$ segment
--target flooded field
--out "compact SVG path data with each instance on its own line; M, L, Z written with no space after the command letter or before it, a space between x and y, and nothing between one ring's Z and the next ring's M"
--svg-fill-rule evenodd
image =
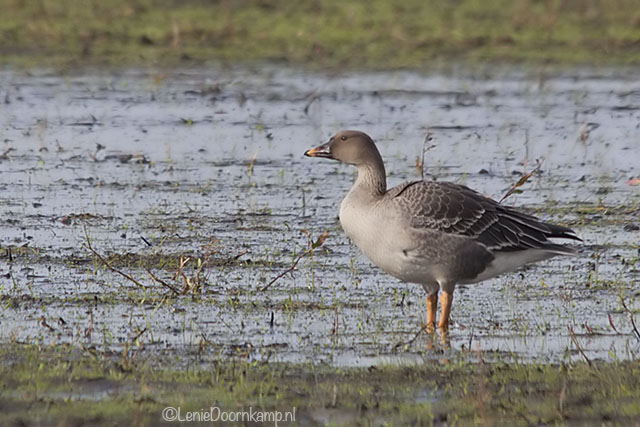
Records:
M587 69L559 73L498 68L472 74L463 70L423 75L409 72L324 74L268 69L203 69L165 72L135 70L59 76L48 72L0 72L0 342L67 344L100 351L151 355L192 364L227 358L260 361L321 362L334 366L367 366L385 364L418 364L435 359L477 359L526 362L638 359L640 339L631 320L640 325L639 249L640 179L640 76L636 70ZM355 170L337 163L302 157L304 151L344 128L364 130L376 140L386 163L390 186L420 177L419 162L427 129L434 138L424 160L426 176L461 183L498 199L541 159L541 171L505 201L549 221L571 226L584 240L580 256L556 258L486 282L457 288L448 343L420 332L426 314L422 287L403 283L378 271L345 237L337 220L338 204L353 182ZM311 244L327 229L325 243L311 251Z

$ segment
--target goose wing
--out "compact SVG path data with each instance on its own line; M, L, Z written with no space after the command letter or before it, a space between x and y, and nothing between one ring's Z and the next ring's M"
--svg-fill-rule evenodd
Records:
M574 253L574 249L549 242L548 238L563 238L580 240L571 229L562 226L546 223L531 215L526 214L492 200L465 186L448 182L417 181L404 184L389 191L388 197L407 214L411 227L418 229L429 229L455 235L467 236L484 245L492 251L514 251L530 249L543 249L556 251L562 253Z

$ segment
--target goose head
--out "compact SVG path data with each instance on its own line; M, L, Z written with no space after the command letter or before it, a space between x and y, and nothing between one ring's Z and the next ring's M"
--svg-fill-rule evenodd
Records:
M375 197L383 195L386 191L386 178L384 164L380 154L373 140L366 134L360 131L346 130L338 133L329 139L329 141L317 147L307 150L304 154L309 157L318 157L336 160L348 164L357 166L358 172L358 178L353 188L356 188L366 192Z
M366 134L360 131L346 130L338 133L329 139L329 141L317 147L307 150L304 155L310 157L318 157L332 159L345 163L357 166L366 165L378 165L382 163L381 157L372 139Z

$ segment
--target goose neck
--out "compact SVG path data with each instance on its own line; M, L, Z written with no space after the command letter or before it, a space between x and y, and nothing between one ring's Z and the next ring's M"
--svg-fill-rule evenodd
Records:
M364 164L358 166L358 175L355 186L362 188L375 195L383 195L386 191L386 176L384 166L383 164Z

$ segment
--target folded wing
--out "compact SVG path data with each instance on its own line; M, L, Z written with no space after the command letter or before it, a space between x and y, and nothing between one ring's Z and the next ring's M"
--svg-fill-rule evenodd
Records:
M408 219L412 228L437 230L449 234L467 236L484 245L491 251L517 251L531 249L542 249L564 254L570 254L576 252L572 248L550 242L549 238L560 238L580 240L571 229L562 226L546 223L531 215L522 213L488 198L465 186L447 182L416 181L396 187L390 191L388 196L396 203L402 206L402 210L408 214Z

